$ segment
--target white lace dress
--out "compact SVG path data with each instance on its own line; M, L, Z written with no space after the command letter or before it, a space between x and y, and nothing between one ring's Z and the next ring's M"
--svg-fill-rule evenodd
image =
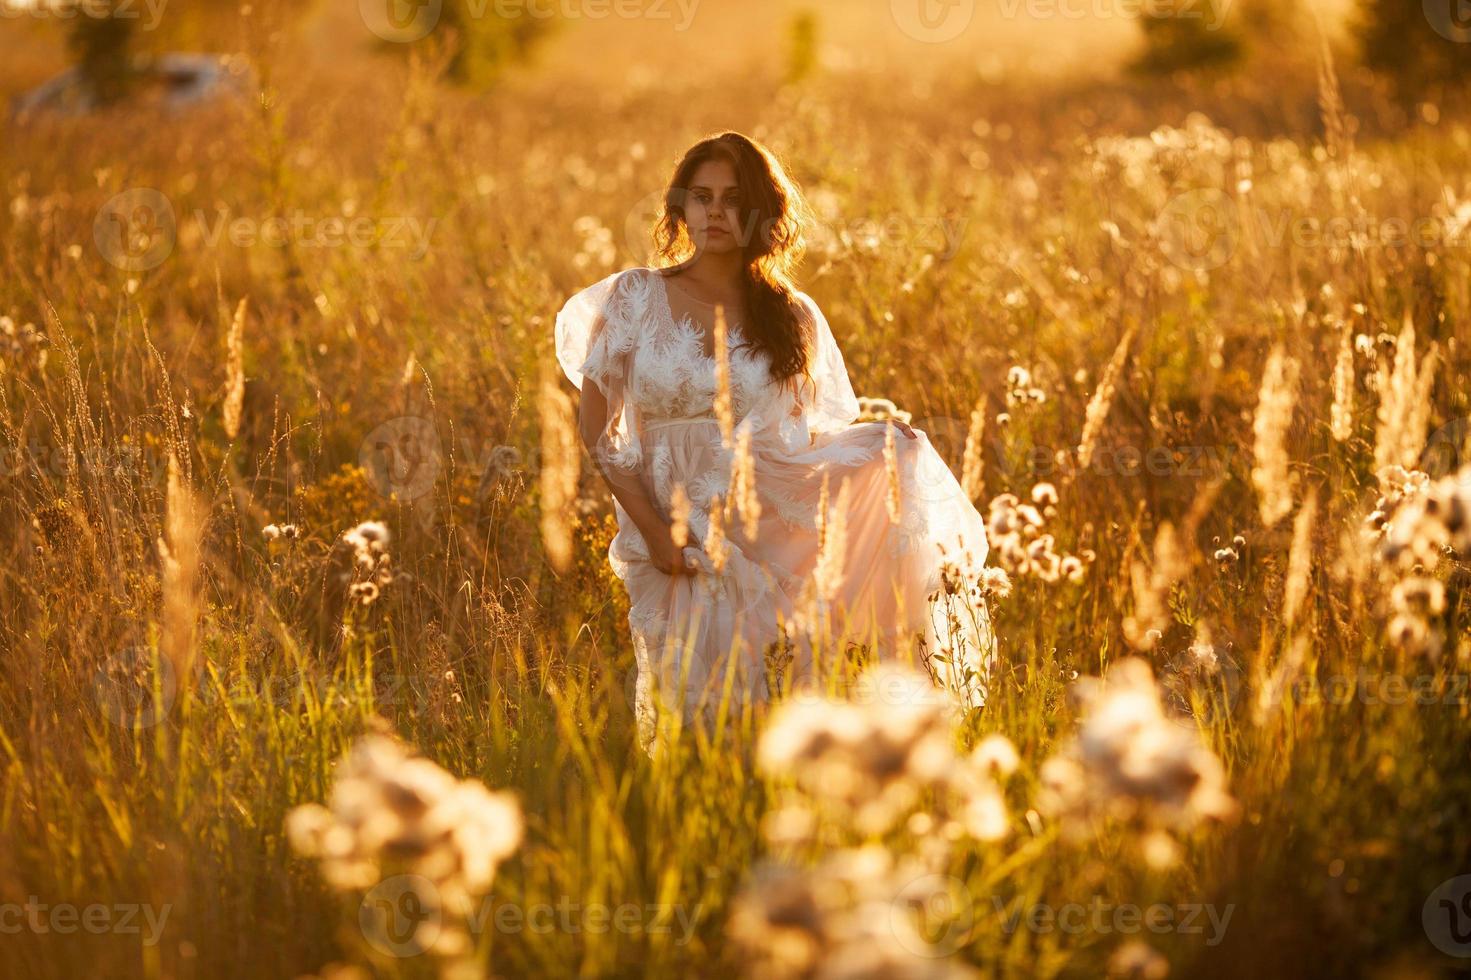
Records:
M630 594L629 618L638 670L634 705L646 746L653 737L656 704L681 705L688 719L722 700L766 700L776 677L800 680L855 642L882 656L911 647L969 704L981 701L995 646L983 601L963 589L950 595L943 584L976 577L988 554L984 522L922 430L913 440L893 431L899 483L896 522L885 450L887 424L853 424L859 409L840 351L822 311L800 292L816 323L811 385L799 391L771 382L767 357L742 346L738 328L727 337L735 440L749 432L754 492L760 506L753 535L739 506L722 522L726 559L718 573L704 551L685 551L702 565L696 576L668 576L651 564L644 537L615 498L618 531L609 548L610 563ZM573 295L556 317L555 340L559 364L579 391L588 379L604 391L609 412L594 450L620 479L634 479L667 518L679 484L690 501L690 544L697 547L708 540L711 508L731 498L733 446L726 444L714 411L717 365L703 350L705 332L687 317L674 317L663 275L641 268L613 274ZM828 507L819 517L826 482Z

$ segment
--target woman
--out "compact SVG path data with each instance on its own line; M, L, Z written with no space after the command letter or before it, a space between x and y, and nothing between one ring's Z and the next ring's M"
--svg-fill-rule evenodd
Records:
M615 499L618 532L609 549L610 562L631 596L630 622L638 666L636 708L645 747L653 740L655 700L682 705L688 719L724 699L763 701L776 686L814 676L861 645L879 654L920 658L970 703L978 703L994 646L983 602L957 587L976 578L988 552L983 521L923 432L899 422L854 425L859 408L832 330L814 301L791 285L808 215L799 193L771 152L745 136L730 131L695 144L675 169L656 231L662 269L637 268L609 276L572 297L556 317L556 356L580 394L580 432Z

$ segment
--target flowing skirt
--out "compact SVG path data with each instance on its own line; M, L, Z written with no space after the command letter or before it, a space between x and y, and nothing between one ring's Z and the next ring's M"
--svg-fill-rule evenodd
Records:
M634 704L642 741L651 746L659 706L681 709L689 722L722 703L765 702L782 689L821 677L845 657L894 657L909 652L968 705L981 704L996 651L984 600L976 583L987 552L984 521L921 429L911 438L887 424L863 424L819 436L809 450L793 453L774 441L751 445L748 487L730 485L732 452L724 446L716 419L706 415L650 422L643 431L644 481L652 498L667 515L680 485L691 503L689 556L700 568L695 575L669 576L651 564L646 544L620 505L617 509L620 529L610 547L611 566L627 587L637 668ZM721 515L722 546L711 538L711 508ZM740 506L754 497L760 507Z

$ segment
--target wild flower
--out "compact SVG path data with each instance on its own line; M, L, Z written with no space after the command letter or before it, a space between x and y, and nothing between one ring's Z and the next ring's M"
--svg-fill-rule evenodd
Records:
M927 794L939 794L938 809L978 840L998 840L1008 832L1004 806L995 777L1012 773L1017 763L1015 750L1000 736L983 741L969 756L961 757L954 748L959 706L952 694L934 684L927 674L896 664L886 662L861 673L848 700L800 696L777 707L757 747L757 765L768 776L792 778L802 802L863 834L880 834L894 829Z
M1081 557L1057 554L1055 537L1044 530L1048 518L1056 513L1057 491L1050 483L1042 483L1035 486L1031 494L1032 503L1024 503L1014 494L1004 493L991 500L987 513L988 539L997 563L1003 571L1053 584L1064 577L1073 582L1080 582L1085 572L1086 561Z
M573 259L574 264L579 270L610 268L616 260L617 251L614 245L613 230L602 224L596 216L584 215L573 221L573 232L581 238L581 247Z
M897 666L884 665L861 676L853 701L803 698L783 703L774 713L758 747L757 765L769 775L791 775L807 798L841 813L844 819L868 834L889 830L916 802L922 787L946 775L954 759L952 722L956 704L924 675Z
M1388 512L1382 525L1381 556L1387 561L1407 570L1417 565L1433 571L1448 550L1463 558L1471 556L1471 465L1431 484L1427 478L1409 480L1398 500L1378 509L1376 513Z
M279 540L294 540L300 536L300 530L298 526L293 524L279 524L271 523L262 528L262 535L268 542Z
M1471 556L1471 465L1431 483L1427 474L1388 467L1382 481L1389 489L1366 522L1366 533L1371 543L1378 543L1375 552L1379 580L1388 591L1388 634L1392 643L1403 650L1439 657L1445 635L1438 621L1446 608L1445 584L1432 576L1448 559L1460 562Z
M29 322L18 325L11 316L0 315L0 353L6 361L20 363L29 358L35 358L37 368L45 366L49 342L47 336L36 329L34 324ZM7 366L0 360L0 372Z
M946 923L924 922L925 915L960 905L942 891L946 879L912 857L899 856L879 844L833 851L810 869L773 861L758 864L733 902L726 933L742 954L746 975L770 980L880 980L957 980L977 975L926 937L933 932L942 932Z
M858 412L857 421L862 422L896 420L908 423L912 422L912 413L899 409L892 400L880 397L858 396Z
M387 549L390 537L386 525L376 521L367 521L344 533L338 541L337 551L346 555L349 567L342 575L347 584L349 597L364 606L370 605L379 598L382 589L394 580L391 557Z
M862 672L847 699L802 696L778 705L757 747L757 768L768 777L791 782L762 826L771 847L798 850L817 843L820 858L815 867L800 867L785 858L759 864L734 901L727 934L750 958L750 975L765 977L958 977L972 974L923 937L954 925L944 918L964 907L942 891L952 879L945 876L959 840L997 841L1010 834L1010 820L999 782L1020 766L1012 743L1001 735L986 736L967 755L956 751L957 702L923 673L888 662ZM917 838L912 844L841 846L841 840L906 832Z
M286 834L294 851L315 861L330 887L348 894L362 893L397 875L414 888L423 916L414 921L419 948L435 956L444 974L470 951L466 925L477 901L489 891L501 863L519 847L524 833L520 805L508 793L492 792L477 780L459 780L431 761L417 756L394 737L373 733L360 738L337 768L327 806L310 802L292 809L286 819Z
M1031 372L1020 365L1014 365L1008 370L1007 381L1008 388L1006 399L1009 406L1027 405L1033 403L1040 404L1045 402L1047 397L1046 392L1034 384Z
M994 566L988 566L982 571L981 582L984 593L1003 600L1011 595L1012 583L1008 574L1004 569Z
M1201 743L1195 730L1173 722L1166 713L1149 663L1136 657L1117 661L1101 679L1085 678L1074 687L1084 712L1077 734L1040 768L1039 808L1061 820L1064 832L1075 838L1087 834L1098 819L1125 820L1147 830L1188 830L1203 822L1232 818L1237 808L1226 787L1225 771L1219 759Z
M1126 942L1119 946L1110 957L1107 968L1109 977L1125 980L1163 980L1169 975L1169 963L1163 956L1142 940L1134 939Z

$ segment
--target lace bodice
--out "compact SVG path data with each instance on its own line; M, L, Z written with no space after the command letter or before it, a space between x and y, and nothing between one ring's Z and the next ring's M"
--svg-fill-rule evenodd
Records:
M642 342L637 343L630 378L630 399L645 423L711 413L716 387L716 359L704 353L704 333L688 315L676 318L670 308L667 286L657 273L647 273L647 296L635 296L646 308L638 315L646 327ZM738 423L769 395L773 396L769 356L748 346L737 326L727 336L733 416Z
M711 415L716 388L716 360L703 352L704 334L690 317L673 315L664 278L653 269L637 268L612 275L573 296L556 318L556 353L566 374L580 389L589 378L601 389L609 407L607 425L597 448L601 455L619 469L636 470L644 464L643 437L661 421ZM810 353L811 377L794 386L771 380L769 356L747 345L738 326L727 334L733 416L738 425L747 426L756 442L774 442L790 452L808 451L815 436L844 429L857 418L858 406L839 348L818 306L803 292L795 294L814 322Z

